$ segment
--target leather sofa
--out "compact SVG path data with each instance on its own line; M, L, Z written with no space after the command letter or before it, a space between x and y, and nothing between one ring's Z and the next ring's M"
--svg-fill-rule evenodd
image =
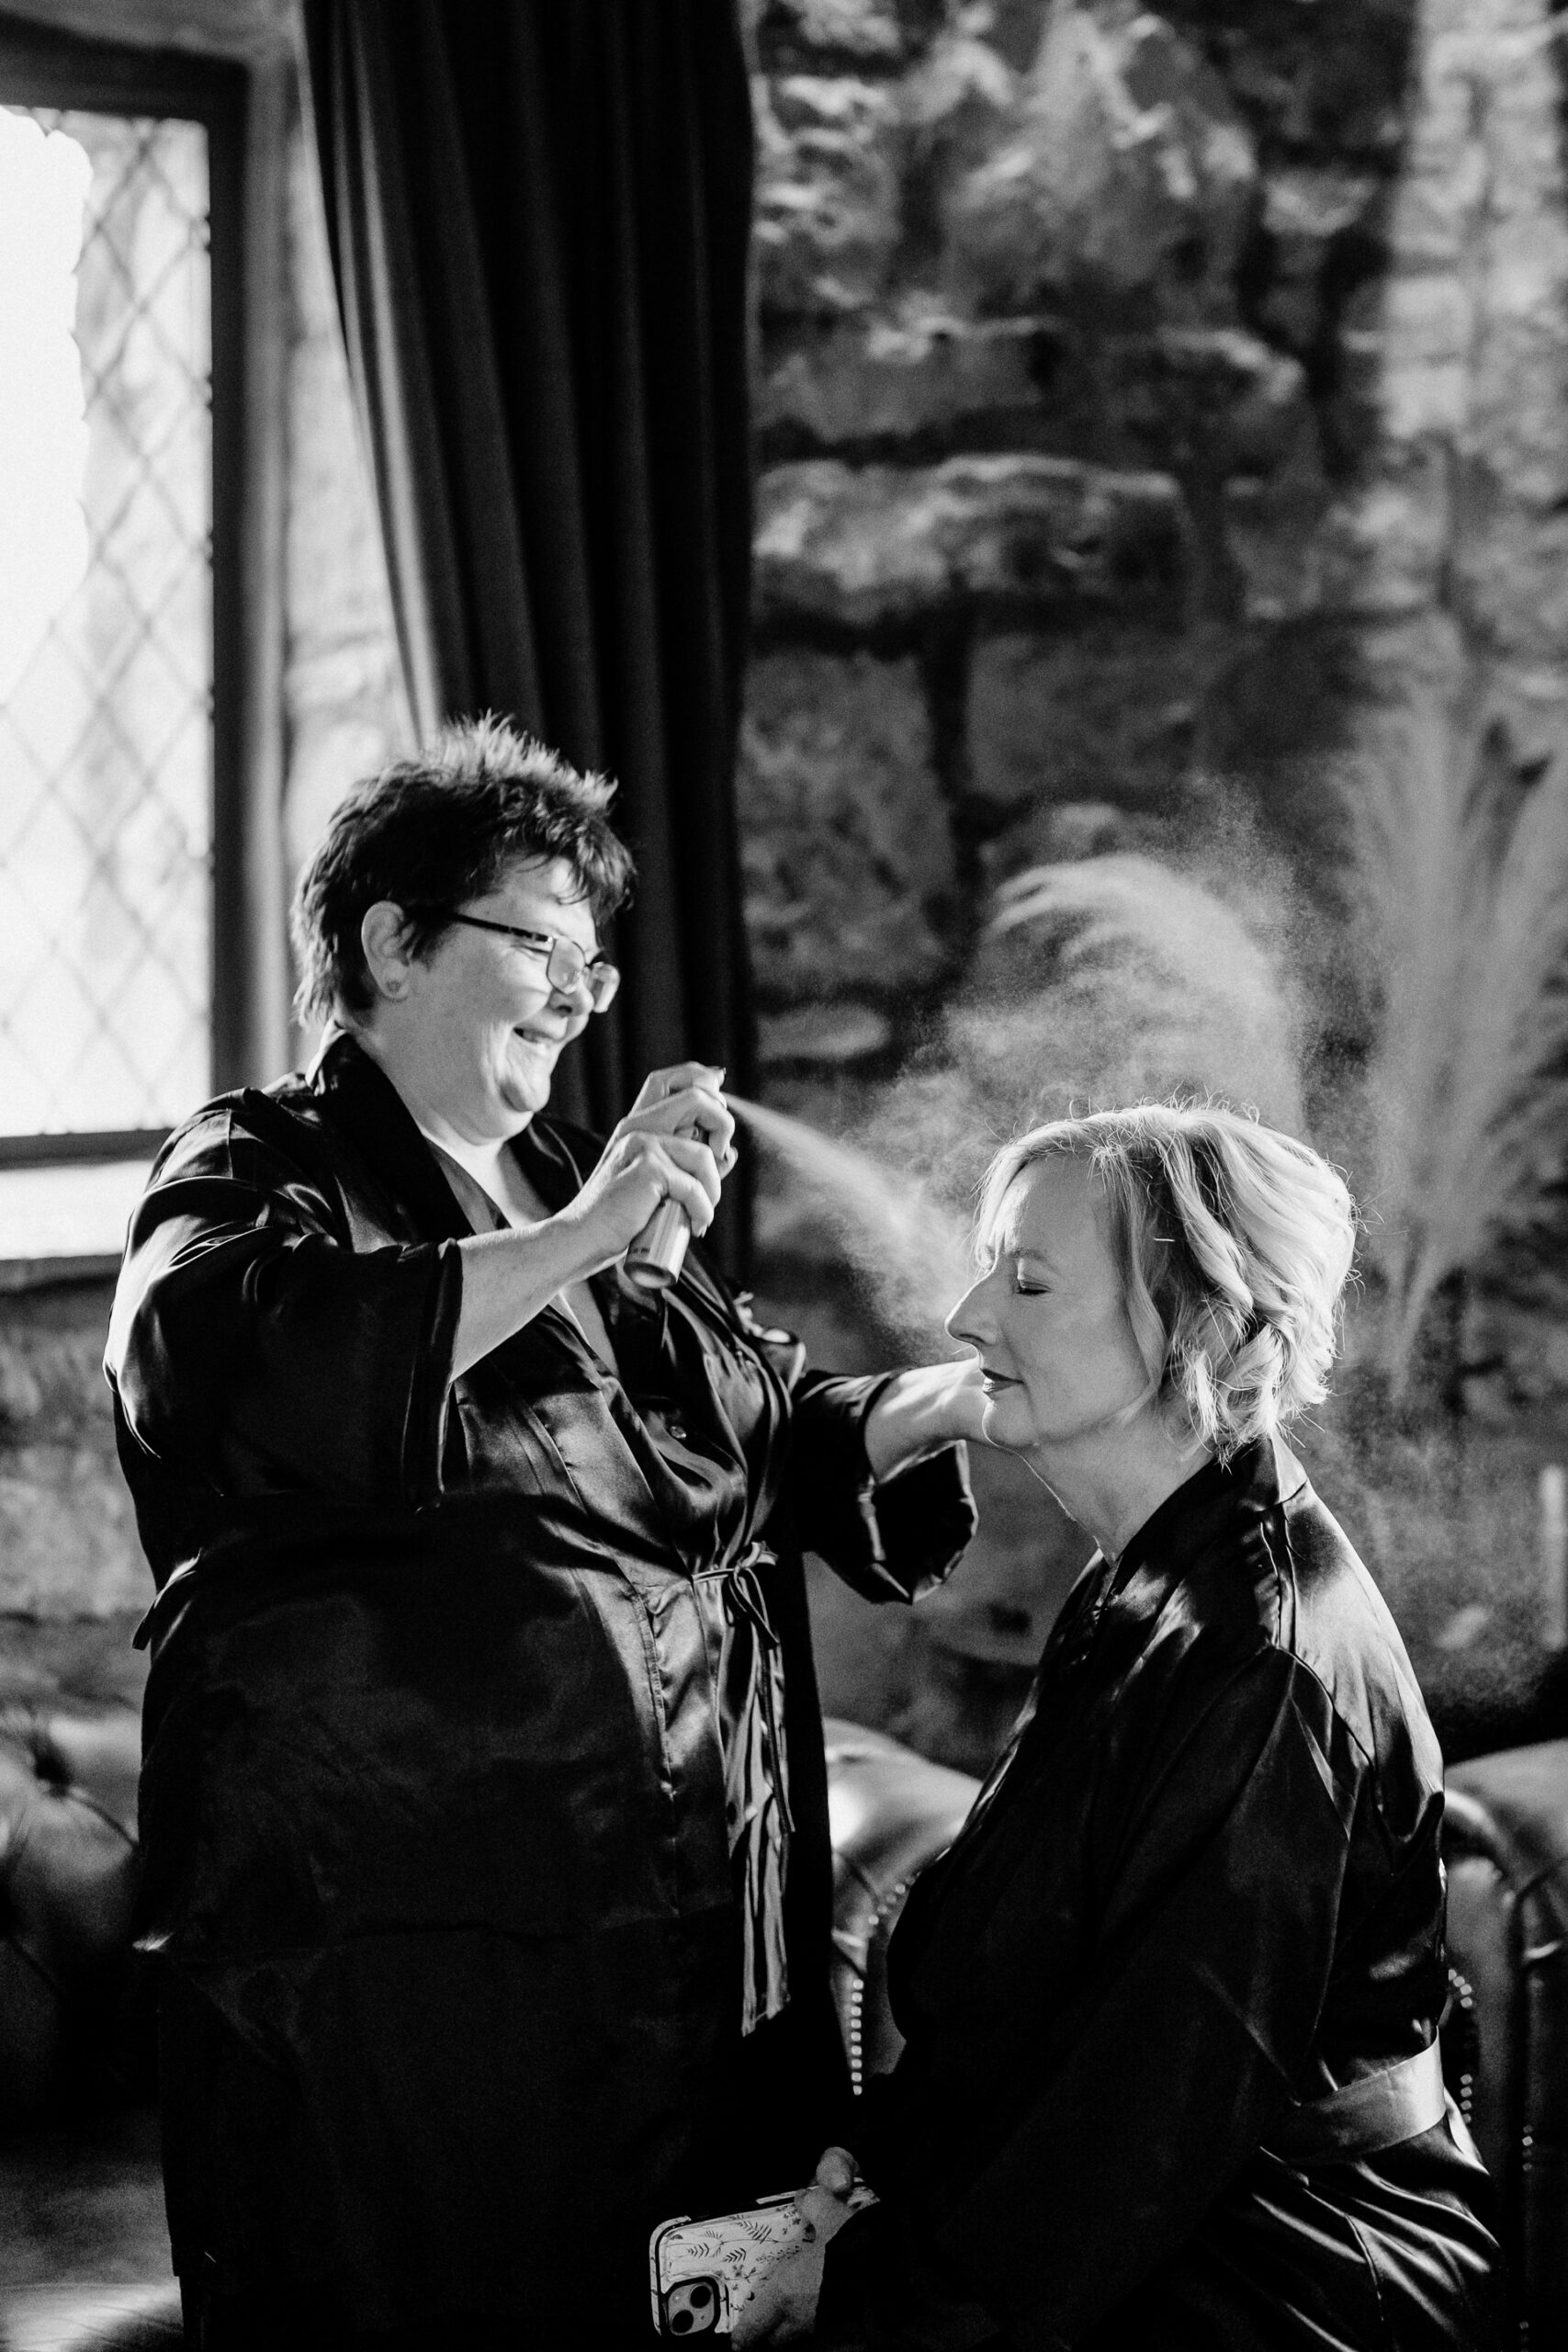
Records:
M136 1796L140 1753L138 1717L130 1708L97 1716L13 1707L0 1713L0 2133L8 2135L65 2109L151 2089L152 2029L141 1973L130 1949L130 1925L137 1878Z
M1445 2075L1498 2184L1520 2347L1568 2344L1568 1739L1503 1751L1452 1769L1445 1843L1450 1882L1450 2000L1441 2030ZM67 2108L145 2094L151 2087L146 1988L125 1940L134 1891L135 1721L13 1713L0 1719L0 2128L12 2137ZM956 1834L978 1785L970 1776L925 1760L885 1735L836 1720L828 1725L829 1802L835 1853L835 1997L856 2085L892 2065L901 2044L886 2000L886 1944L915 1876ZM31 2332L11 2331L17 2352L46 2344L63 2352L178 2343L178 2293L152 2282L35 2310Z
M1445 2076L1496 2182L1519 2347L1568 2346L1568 1739L1476 1758L1450 1770L1445 1838L1449 1886L1450 1998L1440 2034ZM886 1962L888 1940L916 1875L952 1840L979 1784L967 1776L923 1760L880 1734L837 1720L828 1724L829 1801L834 1837L837 1921L834 1992L856 2087L894 2063L902 2042L886 2006Z
M1445 1837L1450 2000L1442 2035L1445 2074L1497 2186L1521 2346L1568 2346L1568 1740L1555 1740L1477 1758L1450 1769Z

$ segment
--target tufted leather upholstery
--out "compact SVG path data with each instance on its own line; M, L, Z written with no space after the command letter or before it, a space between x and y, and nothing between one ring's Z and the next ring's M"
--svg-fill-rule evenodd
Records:
M835 1892L833 1993L857 2095L867 2076L890 2071L903 2044L888 2007L886 1982L886 1945L916 1876L951 1842L969 1810L980 1783L970 1776L931 1762L883 1734L833 1718L825 1724Z
M161 2282L155 2285L82 2287L31 2291L12 2298L6 2310L0 2335L0 2352L177 2352L186 2341L178 2284Z
M1443 2029L1444 2069L1499 2187L1523 2347L1568 2343L1568 1740L1476 1758L1450 1771L1447 1835L1451 1998ZM134 1884L135 1721L12 1715L0 1718L0 2113L8 2129L40 2116L83 2082L113 2086L122 2045L107 2023L124 2018L126 1935ZM835 1720L827 1726L836 1898L834 1992L856 2083L892 2065L900 2045L885 1994L886 1943L916 1874L953 1839L978 1788L971 1777L926 1761L885 1735ZM177 2338L177 2294L167 2286L120 2310L102 2294L29 2312L20 2329L29 2344L130 2348Z
M129 1709L100 1720L12 1710L0 1716L0 2132L36 2122L78 2092L103 2094L127 2065L127 1994L133 1973L128 1937L136 1881L135 1795L139 1745L136 1717Z
M1445 1847L1448 1869L1450 1998L1441 2031L1445 2075L1498 2186L1522 2347L1568 2345L1568 1740L1478 1758L1450 1771ZM915 1876L955 1835L979 1783L918 1757L884 1736L833 1721L827 1727L836 1892L835 1996L857 2092L867 2076L891 2068L902 2043L886 2002L886 1948Z
M1499 2188L1521 2346L1568 2345L1568 1740L1557 1740L1472 1759L1450 1770L1445 1849L1449 1873L1449 1957L1456 1995L1445 2028L1445 2067L1458 2097L1455 2071L1469 2075L1471 2127Z

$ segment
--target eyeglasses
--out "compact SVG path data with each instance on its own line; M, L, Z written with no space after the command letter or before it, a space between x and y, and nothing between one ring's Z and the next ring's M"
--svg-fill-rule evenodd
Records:
M543 957L546 977L552 988L563 995L575 996L586 991L593 1012L603 1012L614 999L619 985L620 970L598 954L589 958L574 940L465 913L446 906L406 907L405 913L436 916L464 926L501 934L518 942L528 953Z

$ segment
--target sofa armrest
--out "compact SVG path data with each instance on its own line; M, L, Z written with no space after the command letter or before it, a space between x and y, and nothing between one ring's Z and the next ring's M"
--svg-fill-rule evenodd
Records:
M1478 2145L1497 2184L1516 2304L1533 2342L1568 2341L1568 1741L1559 1739L1472 1759L1451 1770L1443 1843L1449 1879L1450 1968L1472 1996L1474 2033L1472 2122Z
M930 1761L881 1733L831 1718L825 1725L834 1876L834 1929L833 1995L856 2094L869 2076L889 2071L903 2045L886 2000L886 1945L915 1879L953 1840L980 1786L971 1776Z

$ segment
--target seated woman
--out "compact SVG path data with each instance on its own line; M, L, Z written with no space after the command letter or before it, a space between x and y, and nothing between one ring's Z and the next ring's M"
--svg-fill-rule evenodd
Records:
M907 2048L865 2099L853 2150L882 2203L847 2220L848 2151L829 2150L809 2198L819 2240L746 2314L739 2341L784 2341L811 2322L828 2240L818 2338L891 2346L1218 2352L1490 2346L1499 2342L1498 2250L1485 2221L1490 2187L1440 2077L1435 2032L1444 1996L1441 1758L1397 1631L1371 1578L1279 1433L1325 1393L1354 1237L1354 1210L1339 1177L1308 1148L1223 1109L1145 1107L1048 1125L1002 1152L989 1174L979 1228L988 1268L949 1319L984 1368L986 1439L1021 1457L1100 1544L1048 1640L1027 1711L953 1849L919 1882L889 1949L889 1990Z
M193 2345L221 2346L645 2340L648 2230L672 2208L739 2202L808 2167L843 2064L827 1984L830 1901L824 1763L797 1553L809 1544L870 1597L907 1598L946 1573L974 1524L954 1436L980 1410L976 1380L952 1365L881 1381L808 1374L789 1335L761 1329L696 1256L662 1296L625 1289L615 1269L627 1245L666 1197L705 1229L733 1157L719 1071L692 1062L653 1072L606 1144L547 1114L557 1057L616 989L598 932L626 890L631 863L606 820L611 786L490 722L458 729L344 801L302 881L296 924L308 1005L330 1023L310 1072L209 1103L167 1142L133 1222L107 1351L122 1458L156 1586L145 1722L143 1939L164 1956L162 2072L168 2214Z

